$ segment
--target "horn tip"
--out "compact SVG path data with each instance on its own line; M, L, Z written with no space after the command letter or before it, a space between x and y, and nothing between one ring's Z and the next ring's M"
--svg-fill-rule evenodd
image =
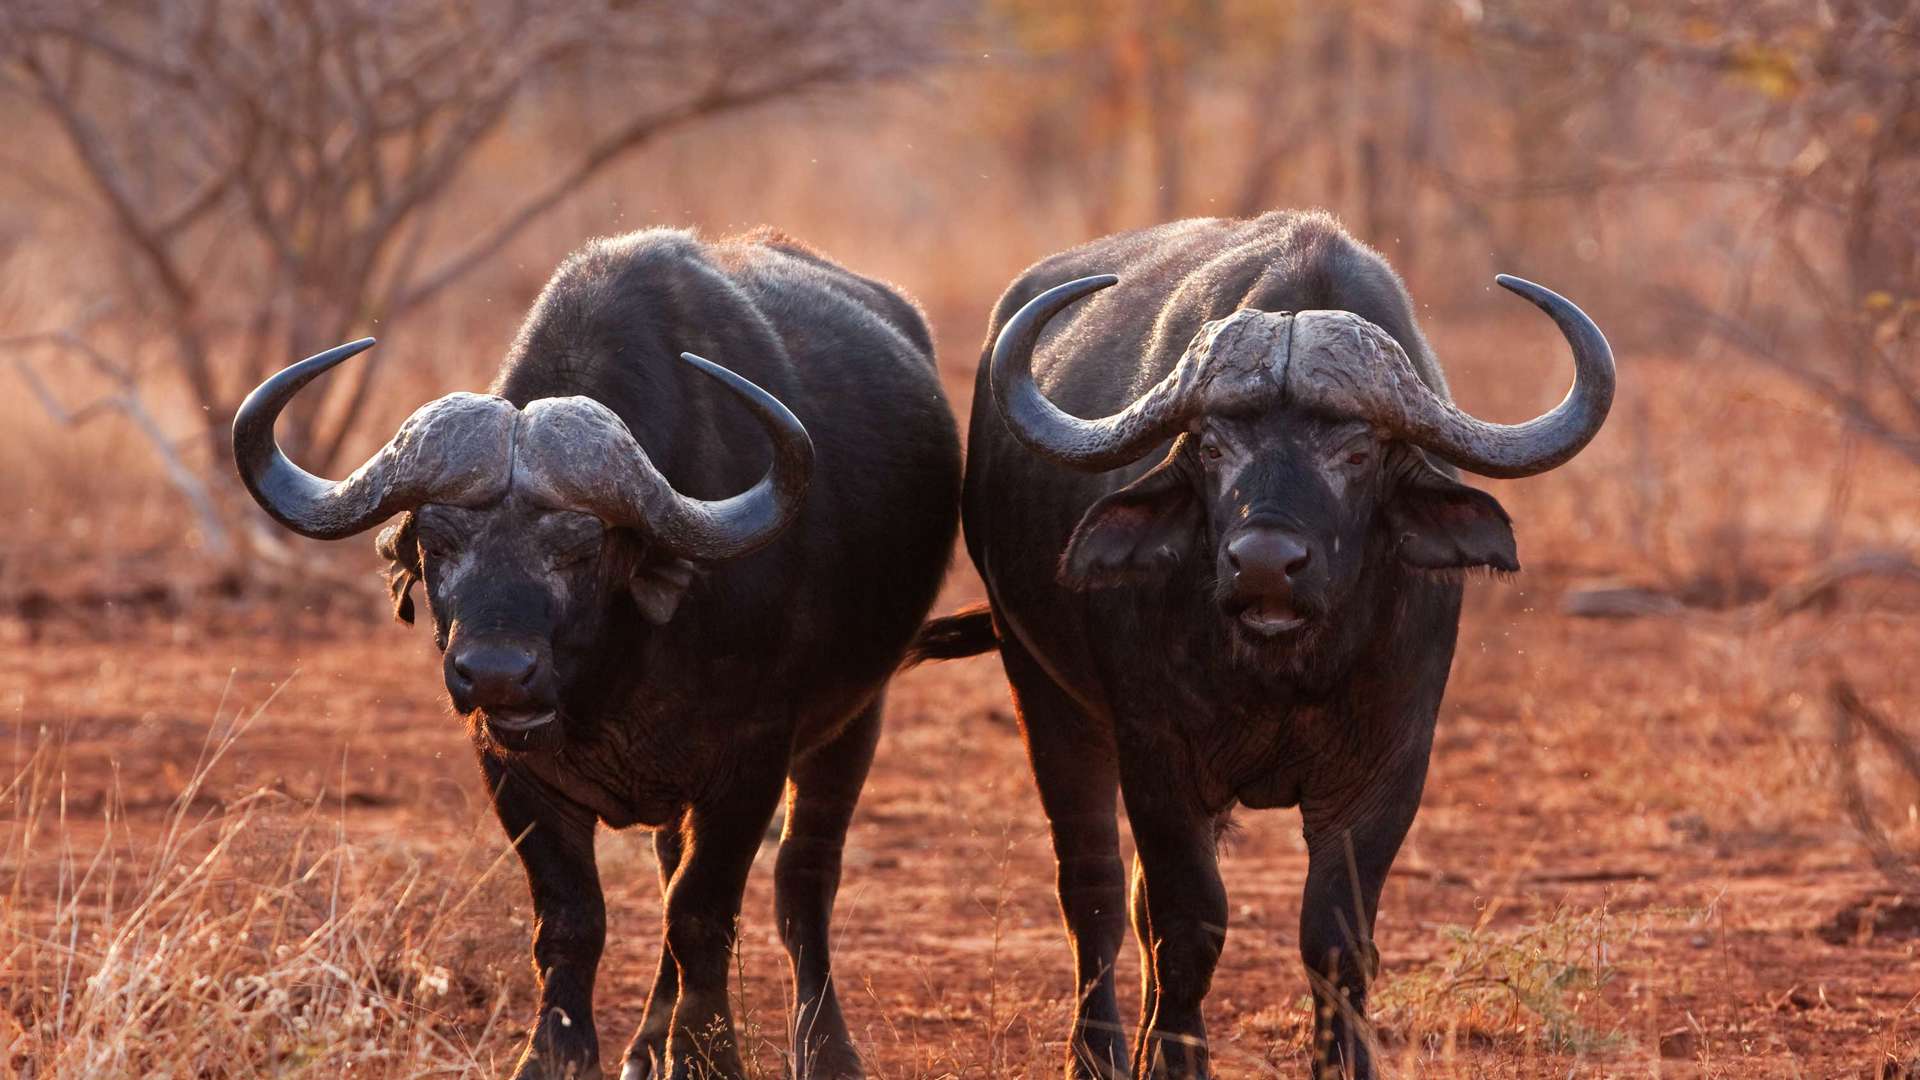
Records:
M369 336L340 345L302 361L297 367L310 367L318 369L316 373L327 370L367 350L376 344L376 338Z
M1495 283L1546 311L1551 311L1557 306L1571 306L1570 302L1553 290L1530 280L1509 274L1496 274Z
M1075 299L1110 287L1118 283L1120 279L1116 274L1104 273L1074 279L1064 283L1051 290L1053 294L1062 295Z
M723 366L693 352L681 352L678 359L711 378L730 384L737 380L744 381L736 374Z

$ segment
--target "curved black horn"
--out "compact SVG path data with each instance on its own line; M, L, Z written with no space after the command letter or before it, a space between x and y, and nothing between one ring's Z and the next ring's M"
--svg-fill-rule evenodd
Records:
M1616 373L1611 349L1600 329L1579 307L1553 291L1524 279L1502 274L1495 282L1533 303L1552 318L1571 347L1575 368L1574 382L1561 402L1552 410L1530 421L1513 425L1486 422L1450 406L1432 424L1434 435L1422 441L1430 451L1462 468L1488 477L1511 478L1533 475L1561 466L1583 449L1600 430L1609 412L1615 391Z
M274 424L284 408L300 390L320 375L373 346L377 340L369 336L328 350L291 365L265 380L245 398L234 417L232 438L235 464L249 493L270 516L291 530L318 539L336 539L361 531L373 523L358 524L366 509L341 506L336 483L310 474L285 457L274 436Z
M234 462L246 487L257 503L286 528L315 539L336 539L362 532L386 518L438 497L460 502L504 490L514 412L513 405L498 397L461 393L447 395L417 410L386 445L344 481L332 481L310 474L289 460L275 441L274 424L282 410L303 387L322 374L375 344L367 337L310 357L274 374L247 396L236 413L233 428Z
M1055 461L1089 471L1108 470L1134 461L1166 436L1169 426L1182 420L1172 388L1178 383L1178 371L1117 414L1092 421L1068 414L1046 398L1032 377L1032 352L1042 330L1054 315L1080 298L1118 283L1116 275L1095 275L1068 282L1037 295L1011 317L997 336L990 360L990 376L995 404L1015 438L1034 452Z
M780 534L800 512L811 477L814 448L806 428L782 402L756 384L725 367L692 353L681 353L681 359L728 389L755 417L766 430L773 447L773 459L767 471L751 489L729 498L711 502L690 498L670 489L672 514L651 524L657 539L686 557L715 560L739 557L765 546Z
M742 376L696 355L683 352L681 360L722 385L753 413L770 437L774 458L766 473L750 489L729 498L709 501L684 495L673 488L620 417L601 404L582 396L531 401L525 412L518 447L517 483L525 482L547 500L595 514L607 523L640 530L666 551L688 558L715 561L743 556L773 541L799 513L812 475L813 447L805 427L778 399Z

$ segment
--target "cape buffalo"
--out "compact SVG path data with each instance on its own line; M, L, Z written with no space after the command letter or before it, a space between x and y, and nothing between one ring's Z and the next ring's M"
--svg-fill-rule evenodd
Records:
M1080 987L1069 1074L1174 1076L1208 1073L1201 1009L1224 939L1228 910L1215 850L1231 808L1300 806L1309 856L1299 944L1317 998L1315 1074L1371 1072L1356 1024L1378 956L1370 940L1381 886L1420 800L1435 720L1454 648L1465 568L1519 569L1508 515L1491 496L1458 483L1447 463L1490 477L1525 477L1565 463L1596 434L1610 406L1615 376L1604 336L1573 304L1536 284L1498 279L1553 317L1572 346L1577 382L1552 412L1517 427L1483 422L1456 409L1397 275L1325 214L1274 213L1252 220L1190 220L1104 238L1038 262L1015 281L997 305L979 378L962 504L966 545L987 586L991 609L932 622L916 650L925 659L998 649L1011 685L1058 861L1057 885ZM1113 967L1129 912L1144 958L1141 1028L1129 1050L1118 1019ZM1138 852L1127 901L1115 818L1116 789L1124 803Z
M378 538L399 619L412 622L411 587L422 583L453 706L465 719L499 818L523 861L532 895L539 1010L518 1076L600 1075L591 997L606 924L593 847L596 824L653 828L666 914L659 970L621 1076L741 1076L728 997L728 966L745 879L785 789L785 819L775 870L778 927L794 968L794 1063L799 1076L859 1075L829 964L829 922L846 830L875 749L885 686L936 593L958 526L959 446L922 317L902 296L769 231L708 243L682 231L656 230L592 242L561 265L533 307L487 394L452 393L419 409L372 459L344 481L321 480L295 467L274 444L274 418L303 385L373 343L368 338L307 359L266 380L246 401L233 428L237 466L257 502L286 527L313 538L343 538L400 515Z

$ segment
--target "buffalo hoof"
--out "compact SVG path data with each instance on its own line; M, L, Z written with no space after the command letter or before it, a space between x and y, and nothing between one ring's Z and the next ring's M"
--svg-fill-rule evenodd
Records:
M865 1074L858 1054L849 1042L842 1041L829 1042L814 1046L796 1066L793 1080L864 1080Z
M523 1056L512 1076L514 1080L598 1080L601 1075L600 1065L597 1057L560 1060L546 1055L534 1055L530 1053Z
M664 1077L664 1039L658 1044L637 1044L630 1048L622 1066L619 1080L656 1080Z
M513 1080L599 1080L601 1075L598 1039L590 1023L572 1023L563 1010L555 1008L548 1011L536 1028L513 1074Z

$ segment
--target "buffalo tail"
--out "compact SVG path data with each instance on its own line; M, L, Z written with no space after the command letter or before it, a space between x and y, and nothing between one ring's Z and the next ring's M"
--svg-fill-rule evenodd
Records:
M932 619L923 624L912 641L901 664L901 668L909 668L924 662L963 658L995 650L998 645L989 606L982 603L961 609L950 615Z

